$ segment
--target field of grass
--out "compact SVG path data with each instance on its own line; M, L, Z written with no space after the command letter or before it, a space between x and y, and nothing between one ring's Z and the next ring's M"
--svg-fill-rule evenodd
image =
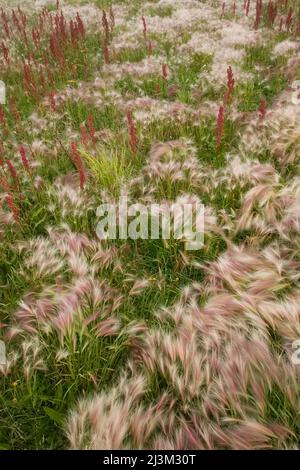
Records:
M235 1L203 0L30 0L0 2L0 76L7 96L0 108L0 339L6 350L6 359L0 366L0 449L298 449L300 445L300 368L300 239L300 74L300 5L293 0L239 0ZM204 203L204 245L196 250L187 250L183 239L100 239L96 232L100 204L117 202L124 193L131 204Z

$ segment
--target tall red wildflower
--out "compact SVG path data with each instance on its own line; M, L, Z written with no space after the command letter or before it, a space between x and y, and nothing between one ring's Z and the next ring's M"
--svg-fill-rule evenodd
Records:
M74 45L77 41L79 37L79 33L78 26L73 20L70 20L69 23L69 27L71 39L71 40Z
M23 27L22 31L24 43L26 44L27 49L29 49L29 44L27 35L25 27L24 29Z
M76 19L78 27L79 32L81 36L84 36L85 34L85 30L83 22L78 12L76 15Z
M85 181L85 174L83 166L82 161L77 148L77 144L74 142L72 142L71 145L71 154L72 160L79 174L80 182L80 188L83 189Z
M12 16L13 22L15 26L15 27L20 34L21 31L21 27L18 19L16 14L14 10L12 10Z
M162 64L162 75L165 80L167 80L168 76L168 73L167 64L163 63L165 64Z
M28 92L36 98L38 98L38 88L33 74L32 67L29 56L28 59L27 64L24 60L23 63L23 75L24 85Z
M50 37L49 42L50 51L54 59L56 59L60 64L62 68L65 67L65 57L59 41L57 35L53 32Z
M267 102L265 98L263 97L261 101L261 103L259 109L259 113L260 119L264 119L264 118L266 115L267 106Z
M233 74L232 68L230 65L227 70L227 83L228 89L232 92L234 87L235 81Z
M215 131L216 137L216 146L219 147L221 143L221 139L223 134L224 116L224 107L222 106L220 106L218 113L217 122L217 126Z
M104 60L106 64L109 64L110 61L109 52L107 41L104 41L102 48L103 52Z
M289 31L291 27L293 16L293 11L291 7L288 12L287 17L285 23L285 24L287 31Z
M84 145L88 145L89 141L89 136L85 125L84 122L81 126L81 141L83 144Z
M23 61L23 71L24 81L27 83L31 84L32 78L32 71L30 63L25 63L27 62Z
M0 121L3 129L6 130L6 120L4 112L1 103L0 106Z
M19 209L15 204L11 196L12 195L6 195L5 198L6 202L13 214L15 220L18 221L19 219Z
M137 151L137 144L135 128L131 112L129 110L127 113L127 119L129 128L130 142L130 146L133 153L136 153Z
M32 37L36 50L39 50L40 48L40 35L37 29L33 28L32 29Z
M25 30L27 23L27 19L26 14L24 14L19 6L18 7L18 11L21 18L22 25Z
M233 92L235 81L233 73L232 68L230 65L227 70L227 89L224 96L224 103L225 105L228 101Z
M109 26L106 13L103 9L102 16L102 23L106 40L107 42L109 38Z
M5 45L3 41L1 44L1 47L2 51L4 58L4 59L8 66L10 64L9 51L7 47Z
M2 8L1 9L1 17L3 24L4 30L7 37L10 38L10 31L9 27L8 20L7 16Z
M146 21L144 16L142 16L143 30L144 37L146 40L147 34L147 26Z
M62 11L61 12L59 16L58 12L55 17L55 33L60 43L61 42L65 42L68 38L67 27L67 23ZM77 16L75 21L81 21L80 17L79 16L79 20L77 20Z
M273 1L269 1L267 11L267 16L269 24L273 26L274 23L277 16L277 5L274 4Z
M262 6L263 8L262 0L256 0L256 13L254 27L256 29L258 29L261 19L262 13Z
M246 16L248 16L250 8L250 0L247 0L245 14L246 12Z
M26 155L26 151L24 147L22 145L20 148L20 153L22 161L23 164L27 172L30 173L30 168L28 160Z
M11 161L8 159L7 158L6 163L7 165L11 176L14 181L15 185L19 186L19 181L16 169L15 168Z

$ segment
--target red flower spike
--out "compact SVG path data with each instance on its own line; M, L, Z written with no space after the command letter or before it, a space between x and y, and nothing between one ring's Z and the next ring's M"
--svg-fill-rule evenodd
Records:
M109 64L110 60L109 55L109 51L108 46L106 41L104 41L103 48L102 47L103 51L104 60L106 64Z
M250 0L247 0L246 6L246 10L245 13L246 11L246 16L248 16L250 8Z
M259 113L260 119L264 119L266 115L267 106L267 102L265 98L262 98L259 110Z
M102 23L105 35L106 41L107 42L109 38L109 26L106 13L103 9L102 16Z
M131 113L129 110L127 113L127 119L129 127L130 142L130 146L133 153L136 153L137 151L137 144L136 137L135 128Z
M24 147L22 145L20 148L20 153L22 161L23 164L27 172L30 173L30 168L28 160L26 155L26 151Z
M80 13L77 13L76 18L77 23L79 32L81 36L84 36L85 34L85 30L83 22L79 14Z
M19 211L18 207L14 204L12 197L10 195L6 195L5 198L6 202L13 214L15 220L18 221L19 217Z
M144 37L146 40L147 34L147 26L146 21L144 16L142 16L143 30Z
M291 27L293 16L293 12L292 8L290 8L286 19L285 24L287 31L289 31Z
M216 146L219 147L221 143L221 138L223 134L224 116L224 107L222 106L220 106L217 119L217 126L215 131L216 137Z
M10 64L9 51L7 47L5 45L3 41L1 44L1 47L2 51L4 58L4 59L8 66Z
M262 0L256 0L256 16L254 26L255 29L258 29L261 19L262 13L262 6L263 8Z
M89 142L89 136L85 125L84 122L81 126L81 141L83 144L83 145L87 146Z
M7 158L6 163L7 164L11 177L13 178L14 182L18 187L19 183L19 182L16 170L14 166L10 160L8 159Z
M226 104L231 96L233 92L235 81L233 73L231 66L229 66L227 70L227 89L224 95L224 104Z
M167 66L168 65L164 64L162 66L162 75L165 80L167 80L168 75Z
M0 121L2 126L5 131L6 129L6 121L4 112L1 103L0 105Z

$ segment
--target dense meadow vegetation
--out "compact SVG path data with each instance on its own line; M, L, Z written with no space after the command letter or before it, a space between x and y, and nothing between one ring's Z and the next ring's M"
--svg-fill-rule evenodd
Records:
M293 346L300 336L300 97L297 82L300 78L300 2L295 0L147 0L52 0L0 1L0 79L5 84L6 100L0 107L0 338L6 346L7 363L0 365L0 449L264 449L268 448L297 449L300 443L300 400L299 367ZM124 192L131 203L202 202L205 207L203 248L188 252L181 240L99 240L96 231L98 204L117 200Z

